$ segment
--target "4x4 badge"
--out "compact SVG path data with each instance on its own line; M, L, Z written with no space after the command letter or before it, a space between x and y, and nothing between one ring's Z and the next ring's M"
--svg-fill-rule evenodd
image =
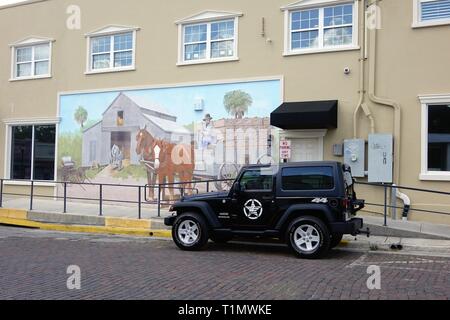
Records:
M261 202L255 199L249 199L244 205L244 213L246 217L252 220L256 220L257 219L261 216L263 212L263 208Z

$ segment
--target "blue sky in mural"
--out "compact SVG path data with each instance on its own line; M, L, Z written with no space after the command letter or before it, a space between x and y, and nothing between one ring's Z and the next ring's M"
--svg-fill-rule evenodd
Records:
M209 113L215 120L223 118L230 118L223 105L223 97L227 92L235 90L243 90L252 96L253 102L246 117L267 117L281 102L281 84L279 80L261 81L223 84L203 85L135 90L126 90L122 91L131 98L136 97L140 100L146 100L149 104L158 106L177 116L177 122L182 125L187 125L201 120L205 114ZM88 122L98 121L102 120L102 114L118 95L120 91L60 95L60 115L62 119L59 129L61 133L79 131L79 126L74 120L74 114L78 106L83 106L88 112ZM204 111L195 111L194 105L200 98L204 101Z

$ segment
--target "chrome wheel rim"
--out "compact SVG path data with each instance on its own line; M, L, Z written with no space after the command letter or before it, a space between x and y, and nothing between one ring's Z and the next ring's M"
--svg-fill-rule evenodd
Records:
M195 243L198 239L200 235L200 230L198 225L195 221L191 220L186 220L182 222L178 228L178 237L183 244L186 245L191 245Z
M302 225L297 228L294 233L294 242L297 248L303 252L310 252L314 251L318 248L320 244L321 238L320 234L316 228L308 224Z

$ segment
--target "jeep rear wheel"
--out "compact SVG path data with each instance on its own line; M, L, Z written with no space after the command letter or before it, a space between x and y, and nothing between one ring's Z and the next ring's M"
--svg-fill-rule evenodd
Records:
M173 226L172 231L172 237L175 243L179 248L183 250L194 251L203 249L206 245L209 237L207 225L204 219L200 214L196 213L185 213L177 217Z
M313 259L323 256L330 248L330 234L328 229L324 223L320 219L310 216L306 216L295 219L291 222L287 230L287 237L288 243L298 257Z

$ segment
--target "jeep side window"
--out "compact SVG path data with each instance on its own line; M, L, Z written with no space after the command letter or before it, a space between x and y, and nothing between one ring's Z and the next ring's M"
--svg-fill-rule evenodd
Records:
M248 190L257 191L271 191L273 188L273 176L267 172L267 170L256 169L252 170L248 170L244 172L239 183L240 183L240 188L244 191Z
M333 167L293 167L291 168L284 168L282 171L282 189L288 191L316 190L330 190L334 188Z

